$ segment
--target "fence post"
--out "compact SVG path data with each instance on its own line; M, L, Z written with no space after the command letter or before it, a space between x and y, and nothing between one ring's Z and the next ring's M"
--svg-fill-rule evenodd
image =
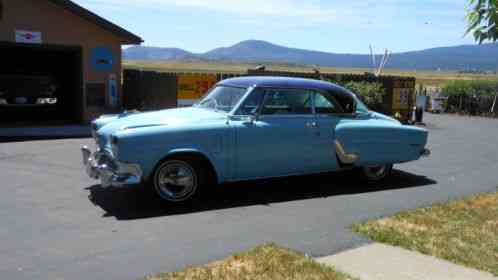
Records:
M496 103L498 94L495 94L494 100L491 108L491 113L494 113Z

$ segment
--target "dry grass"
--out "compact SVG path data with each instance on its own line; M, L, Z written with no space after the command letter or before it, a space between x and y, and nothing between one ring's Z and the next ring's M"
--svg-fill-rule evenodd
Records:
M234 73L246 73L248 69L255 68L258 64L248 63L231 63L201 62L186 62L164 61L123 61L124 67L130 69L140 69L164 72L182 72L205 73L215 73L219 72ZM413 77L417 77L417 82L427 86L439 86L443 83L450 80L497 80L498 76L490 74L461 74L456 72L446 71L436 72L438 71L426 71L386 69L384 72L385 75L392 75ZM280 64L271 64L267 66L267 70L298 72L313 72L313 67L304 65ZM361 74L371 71L371 69L361 68L345 68L319 67L323 73L350 73Z
M476 195L472 197L409 212L403 212L391 217L356 225L353 227L356 232L364 234L377 241L421 252L428 255L432 255L462 265L493 273L498 277L498 193Z
M213 279L222 280L242 280L246 279L257 280L289 280L293 279L328 280L342 280L353 279L346 275L335 271L331 268L320 264L305 256L299 253L292 251L273 245L265 245L253 249L249 251L231 256L223 260L214 262L201 267L190 267L180 272L168 273L146 278L146 280L209 280Z

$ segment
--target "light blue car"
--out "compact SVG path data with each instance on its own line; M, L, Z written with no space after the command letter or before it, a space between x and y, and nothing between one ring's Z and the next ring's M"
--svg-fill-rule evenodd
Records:
M228 182L336 171L355 168L369 181L380 181L390 174L393 164L413 161L431 153L426 148L428 132L421 128L403 125L393 118L371 111L351 92L331 83L315 80L279 77L242 77L221 81L214 87L193 107L172 109L142 113L134 112L97 118L92 124L92 132L97 144L95 153L87 147L82 148L83 162L90 177L100 179L102 187L123 187L135 185L152 186L161 198L174 203L192 199L208 186Z

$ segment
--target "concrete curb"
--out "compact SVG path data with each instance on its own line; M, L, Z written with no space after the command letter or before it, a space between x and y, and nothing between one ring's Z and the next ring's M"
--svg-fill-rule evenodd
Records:
M461 266L430 256L424 255L420 253L406 250L400 248L377 243L373 243L365 246L339 253L335 255L319 258L316 260L320 263L331 266L341 271L363 280L452 280L498 280L498 277L494 277L492 274Z

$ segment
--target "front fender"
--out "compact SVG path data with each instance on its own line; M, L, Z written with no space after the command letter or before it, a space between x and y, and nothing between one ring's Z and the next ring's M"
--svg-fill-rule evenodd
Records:
M161 146L163 147L150 148L142 150L138 153L134 151L134 154L140 154L141 156L134 159L127 160L140 165L142 169L144 181L151 177L152 173L157 165L164 159L171 156L185 154L196 154L201 156L205 158L210 162L214 169L216 173L216 177L219 181L223 181L225 177L223 165L214 155L198 147L185 147Z
M220 182L224 181L227 175L227 164L229 164L229 154L224 151L225 147L222 133L217 131L181 130L165 127L149 127L131 130L126 130L116 133L120 139L119 148L119 160L129 163L139 164L142 168L144 180L147 180L151 176L154 169L160 161L169 156L185 153L190 153L198 154L206 158L212 165Z

